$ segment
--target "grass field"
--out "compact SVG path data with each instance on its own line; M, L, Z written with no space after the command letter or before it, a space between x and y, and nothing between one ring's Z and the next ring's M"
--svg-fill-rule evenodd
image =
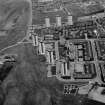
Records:
M0 50L4 48L12 45L17 43L17 42L21 40L26 36L29 22L31 21L31 10L30 3L26 1L22 0L24 1L20 0L18 1L14 0L14 1L9 0L11 1L7 0L9 1L7 3L6 0L3 0L5 1L1 3L0 1L0 32L1 30L4 34L5 32L5 35L0 35Z

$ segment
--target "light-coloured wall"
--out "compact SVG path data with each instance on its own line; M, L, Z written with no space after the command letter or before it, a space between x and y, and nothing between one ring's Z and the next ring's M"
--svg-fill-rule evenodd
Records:
M45 2L52 1L54 0L38 0L38 2Z

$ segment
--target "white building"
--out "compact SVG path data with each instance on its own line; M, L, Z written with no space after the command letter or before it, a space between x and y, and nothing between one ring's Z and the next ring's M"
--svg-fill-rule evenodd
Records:
M67 76L68 74L67 66L67 62L61 62L61 72L62 76Z
M61 21L61 17L60 16L56 16L56 24L58 27L62 25Z
M54 58L53 51L48 51L46 52L47 56L47 62L50 64L54 64Z
M33 46L38 46L39 42L38 41L38 36L36 35L32 35Z
M38 2L50 2L54 0L52 0L38 0Z
M43 54L41 55L45 54L45 46L44 42L39 42L39 54Z
M67 20L68 18L68 23L67 21L68 25L73 25L73 19L72 15L68 15Z
M45 20L45 25L46 27L50 27L50 18L46 17Z
M75 66L75 72L79 72L84 73L84 68L83 64L79 63L76 63Z

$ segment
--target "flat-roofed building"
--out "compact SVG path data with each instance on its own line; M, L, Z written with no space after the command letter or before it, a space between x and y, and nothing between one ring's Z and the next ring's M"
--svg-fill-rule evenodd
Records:
M73 19L72 15L68 15L67 20L68 18L68 23L67 21L68 25L73 25Z
M53 76L56 76L56 65L52 65L51 68L51 72Z
M43 54L41 55L45 54L45 46L44 42L39 42L39 54Z
M50 27L50 18L49 17L45 17L45 25L46 27Z
M79 50L78 53L78 55L79 57L83 57L83 50Z
M52 34L46 34L45 36L44 34L44 39L45 41L49 41L50 39L50 41L54 39L54 35Z
M84 73L84 68L83 64L79 63L76 63L75 66L75 72L78 73Z
M50 2L54 0L52 0L38 0L38 2Z
M48 51L46 52L47 58L47 62L50 64L54 64L54 52L52 51Z
M61 18L58 14L56 17L56 25L59 27L62 25Z
M38 40L38 36L36 35L32 35L33 46L38 46L38 42L39 44Z
M60 61L60 65L61 75L63 76L67 76L68 75L67 62L65 60L61 60L63 61Z

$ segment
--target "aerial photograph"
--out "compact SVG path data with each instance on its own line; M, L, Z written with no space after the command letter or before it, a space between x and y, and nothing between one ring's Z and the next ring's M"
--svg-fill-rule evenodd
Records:
M0 0L0 105L105 105L105 0Z

